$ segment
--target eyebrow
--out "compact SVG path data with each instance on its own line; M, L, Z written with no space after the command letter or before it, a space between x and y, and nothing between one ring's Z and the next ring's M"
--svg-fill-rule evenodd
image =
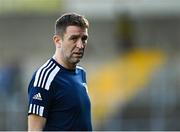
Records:
M72 35L68 38L70 39L75 38L79 38L81 36L79 35ZM88 37L88 35L83 35L82 37L83 39L87 39Z

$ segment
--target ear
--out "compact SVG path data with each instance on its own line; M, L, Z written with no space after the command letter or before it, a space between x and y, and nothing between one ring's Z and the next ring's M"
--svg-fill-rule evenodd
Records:
M60 48L61 46L62 40L61 36L57 35L54 35L53 37L53 41L56 47L56 48Z

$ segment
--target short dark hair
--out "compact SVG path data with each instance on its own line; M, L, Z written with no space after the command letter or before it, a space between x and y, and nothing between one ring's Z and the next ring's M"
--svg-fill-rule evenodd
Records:
M89 28L89 23L87 19L83 16L75 13L66 13L64 14L56 20L55 25L55 34L57 35L61 35L63 38L63 34L65 33L67 27L70 26L78 26L82 28Z

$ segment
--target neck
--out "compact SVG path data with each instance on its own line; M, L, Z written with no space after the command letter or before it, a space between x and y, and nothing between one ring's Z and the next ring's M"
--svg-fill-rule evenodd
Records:
M62 57L56 53L55 53L53 57L53 59L55 59L57 63L58 63L65 68L68 69L72 70L76 68L76 65L67 63L65 62L61 59Z

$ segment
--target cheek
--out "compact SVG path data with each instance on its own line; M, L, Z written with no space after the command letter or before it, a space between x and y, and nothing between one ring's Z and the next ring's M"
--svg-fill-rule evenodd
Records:
M72 43L69 43L67 46L67 50L71 52L73 52L73 51L76 47L76 45Z
M72 45L74 44L66 43L67 44L63 46L63 52L66 54L71 54L73 51L75 46Z

